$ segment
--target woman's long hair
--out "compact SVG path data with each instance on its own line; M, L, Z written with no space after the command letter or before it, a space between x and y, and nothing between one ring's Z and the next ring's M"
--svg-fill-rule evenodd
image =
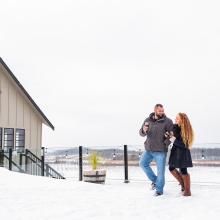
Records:
M183 141L186 146L186 147L191 148L194 140L194 132L192 128L191 124L188 117L185 113L179 113L180 119L181 134Z

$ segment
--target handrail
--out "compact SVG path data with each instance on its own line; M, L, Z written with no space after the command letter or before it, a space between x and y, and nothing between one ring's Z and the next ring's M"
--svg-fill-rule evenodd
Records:
M40 167L42 166L37 163L36 162L33 158L27 155L28 159L32 161L34 163L40 168L42 168Z
M44 163L44 160L41 159L36 155L29 150L27 149L26 148L25 153L20 154L20 160L19 165L15 163L12 159L12 149L9 153L9 156L3 152L3 156L9 161L9 168L7 169L11 170L13 165L17 168L19 172L24 173L26 173L37 175L38 175L40 172L43 177L45 172L46 176L59 179L65 179L65 177L64 177L49 165ZM21 167L22 165L22 157L25 157L25 169L24 171ZM31 162L29 171L27 168L28 164L28 160ZM37 172L34 174L33 172L34 169ZM39 167L41 171L39 172L38 173L39 169L38 169ZM34 167L35 165L35 169Z
M65 179L65 177L64 177L49 165L47 164L45 164L44 167L44 171L46 172L46 176L48 176L54 178L61 179ZM24 155L28 157L28 159L29 159L34 163L40 168L41 168L42 164L42 160L30 151L31 150L26 149L26 154Z
M45 165L46 169L45 168L46 172L46 175L51 177L61 179L65 179L65 177L64 177L54 169L48 164ZM56 175L51 174L54 173ZM52 172L52 173L50 172L51 170Z
M37 160L41 162L42 160L37 156L30 151L31 150L26 149L26 152L36 159Z
M22 168L18 167L20 166L18 165L13 161L10 162L22 173L26 173L25 172ZM4 157L9 161L10 161L9 157L5 154L4 153Z

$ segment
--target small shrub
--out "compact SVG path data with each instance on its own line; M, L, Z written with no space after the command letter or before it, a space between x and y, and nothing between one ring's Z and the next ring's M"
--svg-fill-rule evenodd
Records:
M93 170L96 170L100 162L101 158L98 153L95 152L93 153L89 156L89 162L92 167Z

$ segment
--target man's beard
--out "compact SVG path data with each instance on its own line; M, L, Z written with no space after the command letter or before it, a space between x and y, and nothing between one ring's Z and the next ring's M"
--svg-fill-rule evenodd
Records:
M160 115L155 114L156 118L159 119L163 118L164 116L164 114Z

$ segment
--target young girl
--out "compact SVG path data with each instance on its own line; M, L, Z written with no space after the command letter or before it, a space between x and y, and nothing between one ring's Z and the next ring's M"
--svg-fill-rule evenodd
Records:
M193 130L190 122L186 114L184 113L179 113L176 117L176 123L173 128L173 135L170 139L170 140L173 144L169 160L169 169L171 173L177 180L181 186L181 189L183 193L183 196L191 196L190 183L190 176L188 172L187 171L187 167L191 167L193 166L191 157L190 148L191 147L193 142L194 136ZM180 172L176 169L176 168L180 168Z

